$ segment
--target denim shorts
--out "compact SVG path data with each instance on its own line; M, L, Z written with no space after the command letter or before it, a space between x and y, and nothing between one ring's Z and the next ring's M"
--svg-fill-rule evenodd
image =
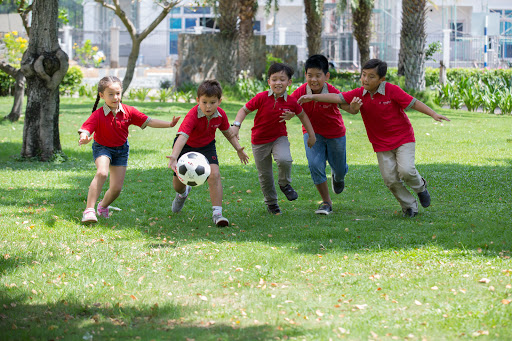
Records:
M310 148L307 145L307 141L309 136L307 133L303 135L307 160L313 182L317 185L327 181L326 168L327 161L331 168L331 172L336 181L344 181L345 176L348 171L348 166L346 160L346 135L338 138L326 138L319 134L316 134L316 142L314 146Z
M127 166L127 164L129 153L129 144L127 140L122 146L116 147L110 147L104 146L94 141L92 145L92 148L94 160L101 156L107 156L110 160L110 166Z

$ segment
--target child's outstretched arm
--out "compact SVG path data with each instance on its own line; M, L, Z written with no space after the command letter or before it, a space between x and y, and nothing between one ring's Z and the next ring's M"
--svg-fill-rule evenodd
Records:
M412 109L414 109L418 111L427 115L431 116L434 120L439 121L446 120L444 121L449 121L451 120L442 115L436 113L435 111L425 104L418 100L416 100L412 107Z
M148 123L147 126L154 128L167 128L174 127L178 122L181 116L178 116L177 119L174 115L173 118L171 122L161 120L152 118Z
M316 136L313 128L309 119L307 115L303 110L302 112L296 115L299 118L307 132L309 136L307 143L309 148L311 148L316 142Z
M235 118L235 121L233 122L238 122L241 124L244 120L248 113L246 112L245 107L242 107L238 112ZM240 127L232 125L232 130L236 138L239 139L239 133Z
M345 111L349 113L354 115L358 113L362 104L362 100L358 97L354 97L351 102L350 104L345 103L343 104L339 104L339 107Z
M231 144L237 152L238 156L243 164L247 164L249 159L249 158L246 152L244 151L245 147L243 147L239 144L238 139L234 132L234 126L233 126L229 129L225 131L221 131L226 138Z
M176 172L177 159L186 143L188 139L189 138L184 135L180 134L176 140L174 144L173 149L171 155L167 156L165 156L169 159L168 168L172 169Z
M80 135L78 144L79 144L80 147L82 144L86 144L90 142L93 138L93 137L84 132L81 132Z
M304 95L299 98L298 101L299 104L308 103L306 102L315 101L329 103L333 103L344 104L344 103L340 97L339 94L333 93L330 93L326 94L318 94Z

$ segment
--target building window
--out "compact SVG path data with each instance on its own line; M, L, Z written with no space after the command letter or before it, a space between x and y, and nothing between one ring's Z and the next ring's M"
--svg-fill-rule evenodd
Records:
M196 25L197 19L195 18L186 18L185 21L185 29L195 27Z
M452 22L450 23L451 35L450 39L451 41L460 40L463 36L463 23L461 22L455 22L457 23Z
M170 46L169 54L174 54L174 55L178 54L178 33L170 33L170 42L169 46Z
M181 30L182 28L182 19L180 18L171 18L170 21L170 29L177 29Z

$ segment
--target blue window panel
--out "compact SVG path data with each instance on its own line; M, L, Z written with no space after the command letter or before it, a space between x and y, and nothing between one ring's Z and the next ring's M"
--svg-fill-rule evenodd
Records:
M211 12L211 11L210 7L184 7L184 13L187 14L210 14Z
M255 21L253 26L253 30L257 31L255 32L260 32L261 30L261 22L259 21Z
M169 53L172 54L178 54L178 33L170 33L170 45L169 43L170 48Z
M170 21L170 29L182 29L182 19L180 18L171 18Z
M185 28L195 27L196 25L196 18L186 18L185 21Z
M181 7L175 7L171 9L170 13L173 14L180 14L181 12Z

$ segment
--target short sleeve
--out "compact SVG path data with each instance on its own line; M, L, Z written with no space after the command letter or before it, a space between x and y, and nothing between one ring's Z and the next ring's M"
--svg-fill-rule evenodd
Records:
M217 108L217 109L221 115L222 120L220 125L219 128L220 131L225 131L229 130L230 126L228 117L224 110L220 108Z
M178 130L178 134L182 133L188 136L190 136L196 125L198 120L197 119L197 106L196 106L188 112L180 126Z
M264 95L264 93L263 93L259 93L245 104L246 109L250 112L254 111L260 108L262 101L261 102L262 96L262 94Z
M133 107L131 107L127 109L130 112L131 124L138 126L142 128L146 126L149 119L149 117L141 112L137 109Z

